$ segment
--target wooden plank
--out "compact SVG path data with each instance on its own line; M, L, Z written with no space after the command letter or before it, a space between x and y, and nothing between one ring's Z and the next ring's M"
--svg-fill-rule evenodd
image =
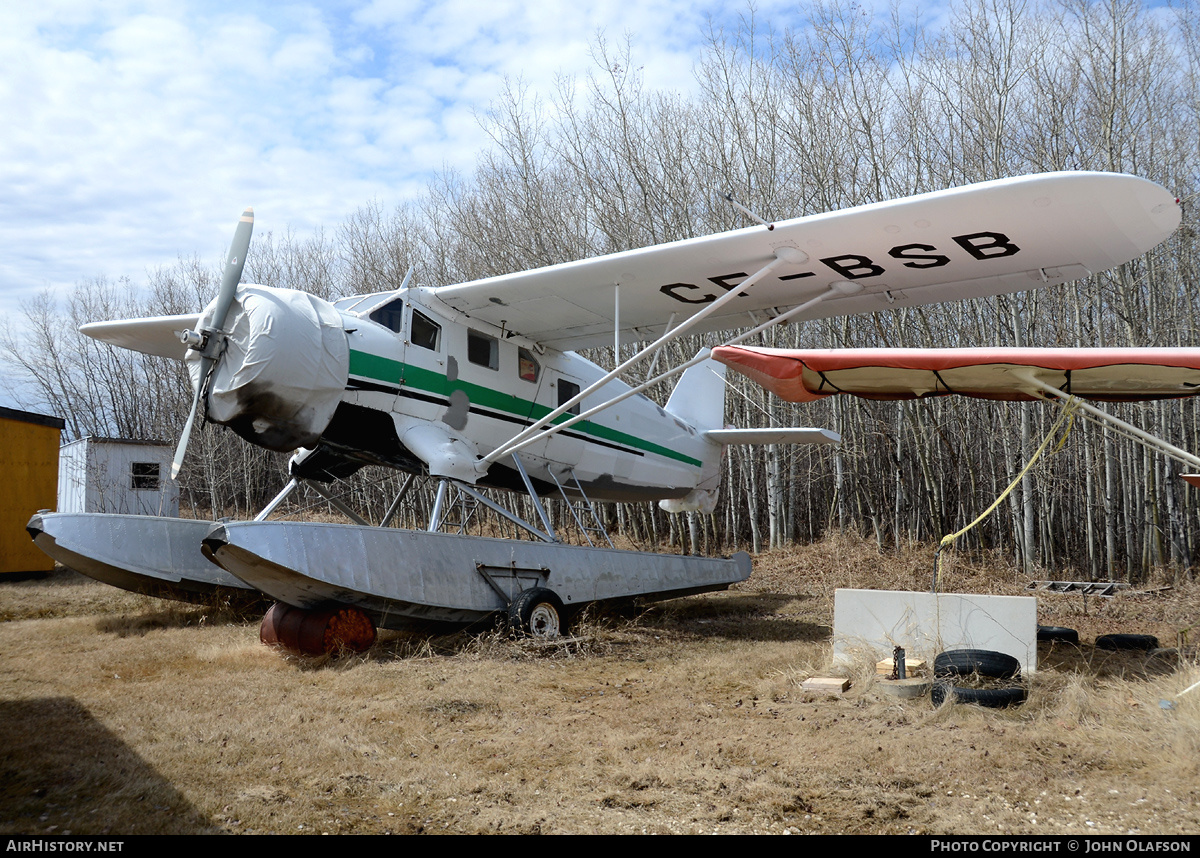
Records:
M844 693L850 686L850 679L839 677L812 677L803 681L802 686L803 690L821 692Z

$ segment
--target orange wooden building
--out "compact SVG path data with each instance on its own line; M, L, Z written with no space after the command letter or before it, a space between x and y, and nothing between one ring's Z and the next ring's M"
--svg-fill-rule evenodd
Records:
M54 569L54 561L34 545L25 528L30 517L40 509L55 509L57 501L58 467L60 438L65 422L60 418L0 407L0 467L4 488L0 493L0 574L48 571Z

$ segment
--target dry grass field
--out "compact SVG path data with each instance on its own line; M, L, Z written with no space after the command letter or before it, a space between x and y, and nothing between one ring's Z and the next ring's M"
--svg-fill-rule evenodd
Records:
M1026 705L1003 711L896 699L881 693L867 664L842 671L854 681L845 696L809 695L799 683L831 669L829 640L835 587L928 588L932 548L880 555L871 544L840 536L813 546L756 557L756 575L735 591L584 617L574 641L540 648L483 629L471 633L387 632L366 655L306 660L283 655L258 644L258 616L160 601L119 591L65 571L44 580L0 583L0 829L9 833L889 833L1200 833L1200 688L1166 710L1159 705L1200 678L1195 659L1097 651L1090 645L1098 633L1155 633L1166 647L1198 620L1200 588L1188 581L1156 581L1157 589L1104 599L1056 594L1039 596L1039 622L1078 628L1082 646L1043 645ZM959 562L943 584L947 591L1021 593L1027 579L999 564L985 567Z

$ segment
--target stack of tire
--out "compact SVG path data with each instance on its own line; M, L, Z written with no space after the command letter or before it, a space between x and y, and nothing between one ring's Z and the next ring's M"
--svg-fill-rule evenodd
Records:
M1027 699L1028 690L1020 677L1020 663L1011 655L994 651L975 649L960 649L942 652L936 656L934 663L934 682L931 693L933 706L939 707L945 702L974 704L992 708L1001 708L1021 704Z
M1111 651L1144 651L1153 655L1159 648L1159 641L1154 635L1142 634L1115 633L1097 636L1094 645L1096 649ZM1063 643L1079 646L1079 636L1077 631L1069 628L1038 625L1037 638L1038 642Z

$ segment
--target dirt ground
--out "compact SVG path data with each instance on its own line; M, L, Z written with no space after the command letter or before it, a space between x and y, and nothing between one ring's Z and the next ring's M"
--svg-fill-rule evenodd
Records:
M1026 704L1003 710L898 699L882 692L869 664L833 667L830 652L833 594L837 587L928 589L933 549L922 546L883 555L868 543L842 537L757 558L755 575L737 590L583 617L570 641L547 647L512 641L498 631L385 633L366 655L300 660L258 643L258 614L167 602L125 593L70 573L0 585L0 829L7 833L878 833L1200 833L1200 691L1175 699L1200 676L1194 654L1107 653L1091 646L1097 635L1111 632L1154 633L1167 648L1198 621L1200 588L1180 575L1110 599L1039 593L1039 623L1078 628L1081 645L1042 644ZM1029 580L1000 563L959 563L942 582L945 591L1021 594ZM799 683L832 672L853 680L845 695L808 694Z

